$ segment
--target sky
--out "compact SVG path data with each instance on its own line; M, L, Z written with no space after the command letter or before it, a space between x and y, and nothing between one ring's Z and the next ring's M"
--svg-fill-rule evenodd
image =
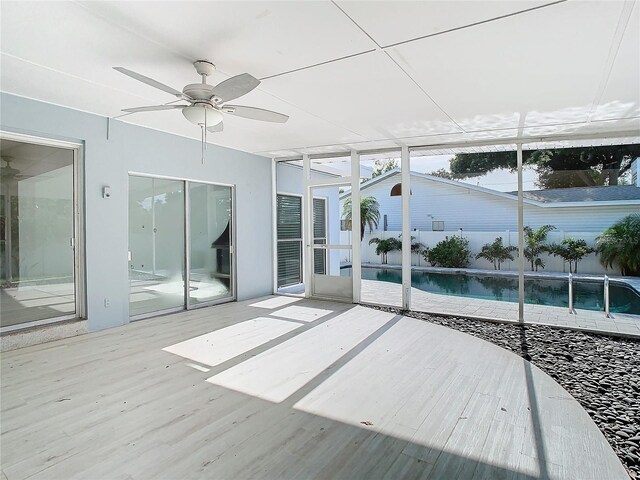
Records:
M462 180L462 182L480 186L500 191L513 191L517 190L517 175L507 170L497 170L483 176L473 177ZM454 157L451 155L443 155L439 156L411 157L411 170L420 173L429 173L443 168L448 171L449 169L449 160ZM535 182L537 176L532 168L523 168L523 190L530 190L536 189Z
M486 175L464 179L462 182L477 185L495 190L508 192L517 190L517 175L507 170L496 170ZM449 170L449 161L454 155L441 155L437 156L423 156L411 158L411 170L420 173L429 173L441 169ZM530 167L523 168L523 190L533 190L537 189L535 182L537 177L534 170ZM326 165L346 172L350 172L350 159L346 158L347 159L326 163ZM361 164L373 168L374 164L374 160L362 159ZM399 158L396 158L398 166L400 162Z

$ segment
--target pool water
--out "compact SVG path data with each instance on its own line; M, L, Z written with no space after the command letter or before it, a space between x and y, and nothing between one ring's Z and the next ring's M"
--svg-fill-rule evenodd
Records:
M469 274L441 273L412 271L412 287L431 293L510 302L518 302L518 277L492 276ZM525 303L564 307L568 307L568 280L557 279L525 278ZM574 294L574 308L598 311L604 311L603 282L574 280L573 286ZM623 313L640 315L640 295L633 289L625 285L610 283L610 312L615 313ZM401 284L401 271L396 269L376 268L362 268L362 279L373 280ZM344 268L340 271L342 276L351 276L351 268Z

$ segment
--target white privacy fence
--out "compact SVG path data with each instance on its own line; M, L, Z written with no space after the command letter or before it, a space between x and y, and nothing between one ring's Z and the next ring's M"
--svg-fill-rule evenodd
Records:
M518 231L496 231L490 232L468 231L415 231L410 232L417 242L421 243L426 247L432 247L442 240L453 235L461 235L469 240L469 247L472 254L470 260L469 268L488 269L494 269L492 262L485 259L476 259L475 255L480 252L483 245L494 241L497 237L501 237L505 246L512 245L518 247ZM362 244L362 263L381 263L381 257L375 253L376 245L369 245L370 238L377 238L385 239L393 237L398 238L401 231L378 231L372 233L366 232ZM584 239L589 246L595 246L595 242L598 232L585 232L563 231L556 230L549 233L545 244L559 243L565 238ZM618 269L605 270L596 254L589 254L578 265L578 273L593 274L621 274ZM542 254L541 258L545 264L545 268L539 270L546 272L569 272L569 266L559 257ZM401 251L388 252L388 264L401 265ZM501 266L501 270L517 271L517 250L514 254L514 261L506 261ZM412 266L427 266L431 265L420 255L412 254ZM340 244L351 244L351 231L340 231ZM343 263L351 261L349 250L341 259ZM525 261L525 271L530 271L530 265Z

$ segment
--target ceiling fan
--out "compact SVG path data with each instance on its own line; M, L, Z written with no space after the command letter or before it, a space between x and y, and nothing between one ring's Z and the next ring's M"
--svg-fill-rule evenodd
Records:
M201 83L188 84L183 88L182 92L150 78L123 67L112 67L116 70L132 78L173 95L189 104L169 104L128 108L121 110L128 113L133 113L164 110L181 109L186 119L202 128L204 141L205 130L211 132L219 132L223 130L223 115L227 114L250 119L278 123L285 123L289 117L283 114L255 107L227 104L226 102L236 99L250 92L260 84L260 80L247 73L241 74L230 78L215 86L206 83L206 78L215 71L215 65L207 60L197 60L194 64L195 69L202 78Z
M11 163L14 159L14 157L8 156L2 156L0 158L4 163L4 165L0 165L0 170L1 176L3 181L16 180L26 177L20 173L21 171L13 167L12 167Z

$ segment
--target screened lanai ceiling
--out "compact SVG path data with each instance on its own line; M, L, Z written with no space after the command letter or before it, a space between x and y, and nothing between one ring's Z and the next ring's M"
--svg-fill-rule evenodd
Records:
M246 71L263 81L259 87L236 102L286 113L291 119L285 124L271 124L226 116L224 132L209 135L209 142L273 157L342 151L467 142L488 142L520 137L640 131L640 5L633 1L475 1L361 2L1 2L0 90L114 118L122 108L172 102L175 98L114 71L111 66L124 66L179 89L198 80L191 62L198 59L211 59L219 69L209 81L213 84ZM173 110L123 116L122 121L200 139L200 130Z

